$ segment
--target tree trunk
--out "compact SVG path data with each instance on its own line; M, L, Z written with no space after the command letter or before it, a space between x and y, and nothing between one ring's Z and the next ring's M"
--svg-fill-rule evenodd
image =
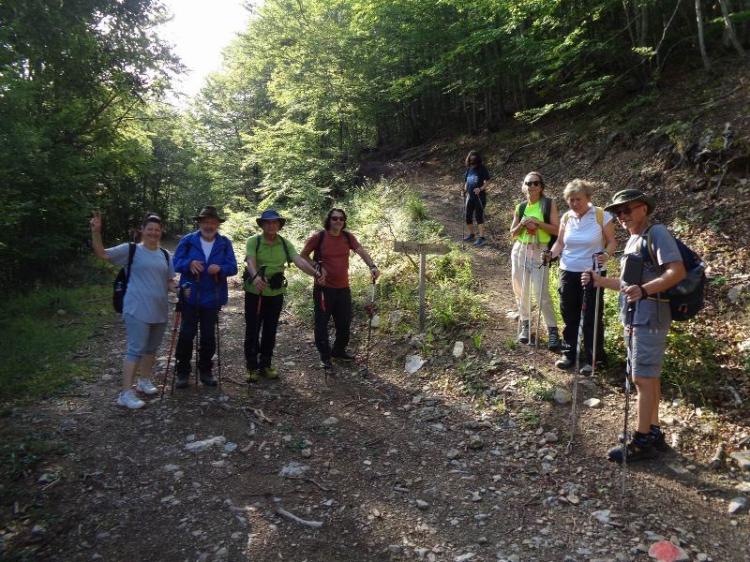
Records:
M735 49L741 57L745 57L745 52L737 37L731 20L729 16L730 11L727 4L728 0L718 0L720 5L725 26L726 32L731 42Z
M695 5L696 19L698 30L699 47L705 71L711 69L711 64L707 54L705 44L701 0L695 0Z

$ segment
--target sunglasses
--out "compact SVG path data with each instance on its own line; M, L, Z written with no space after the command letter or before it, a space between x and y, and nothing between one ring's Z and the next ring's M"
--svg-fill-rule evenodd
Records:
M526 181L524 182L526 186L541 186L541 182L539 181L533 180L531 181Z
M337 221L337 222L341 221L345 221L345 218L342 216L331 216L330 219L332 221Z
M634 210L644 206L646 205L635 205L633 206L629 206L620 208L613 211L614 215L619 217L621 215L631 215Z

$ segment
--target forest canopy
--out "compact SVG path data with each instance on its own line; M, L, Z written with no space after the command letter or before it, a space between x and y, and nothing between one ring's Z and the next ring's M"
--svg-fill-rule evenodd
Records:
M715 57L743 56L750 34L749 0L597 0L577 2L558 0L267 0L253 11L247 30L226 49L224 71L211 76L189 111L180 112L163 104L170 78L183 69L155 30L168 14L157 0L86 0L54 3L41 0L5 0L0 5L0 188L2 286L15 286L51 274L52 264L72 259L84 250L85 218L95 207L105 212L108 238L122 240L145 210L160 212L175 231L185 229L185 221L204 202L247 212L271 204L315 210L346 194L354 181L357 162L365 151L420 143L435 136L496 131L515 119L533 122L553 112L636 96L656 86L671 66L710 68Z

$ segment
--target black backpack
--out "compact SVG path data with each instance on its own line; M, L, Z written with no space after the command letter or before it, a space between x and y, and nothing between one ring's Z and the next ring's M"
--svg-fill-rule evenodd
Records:
M113 308L118 314L123 312L124 299L129 281L131 269L137 245L130 241L127 266L120 269L113 283ZM164 248L160 248L164 255L167 262L169 268L169 254Z
M548 197L542 196L540 199L544 223L550 224L552 204L552 200ZM519 211L519 220L523 218L527 205L527 201L520 202ZM557 235L551 235L551 238L547 245L548 249L551 249L558 237Z
M705 303L706 267L699 255L679 239L673 236L679 249L686 272L686 277L678 284L660 295L668 299L673 321L684 321L694 318L703 307ZM642 238L641 254L644 260L658 266L658 263L651 243L651 226L646 231L646 236Z

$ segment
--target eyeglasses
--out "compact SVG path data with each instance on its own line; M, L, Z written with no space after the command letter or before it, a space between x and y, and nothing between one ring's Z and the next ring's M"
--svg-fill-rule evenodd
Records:
M469 164L473 164L477 163L477 159L473 158L472 158L468 160Z
M346 219L342 216L331 216L330 219L332 221L343 221Z
M622 207L613 211L614 215L619 217L621 215L631 215L634 210L644 206L646 205L634 205L636 206L632 206Z
M531 181L526 181L524 182L526 186L541 186L541 182L539 181L533 180Z

